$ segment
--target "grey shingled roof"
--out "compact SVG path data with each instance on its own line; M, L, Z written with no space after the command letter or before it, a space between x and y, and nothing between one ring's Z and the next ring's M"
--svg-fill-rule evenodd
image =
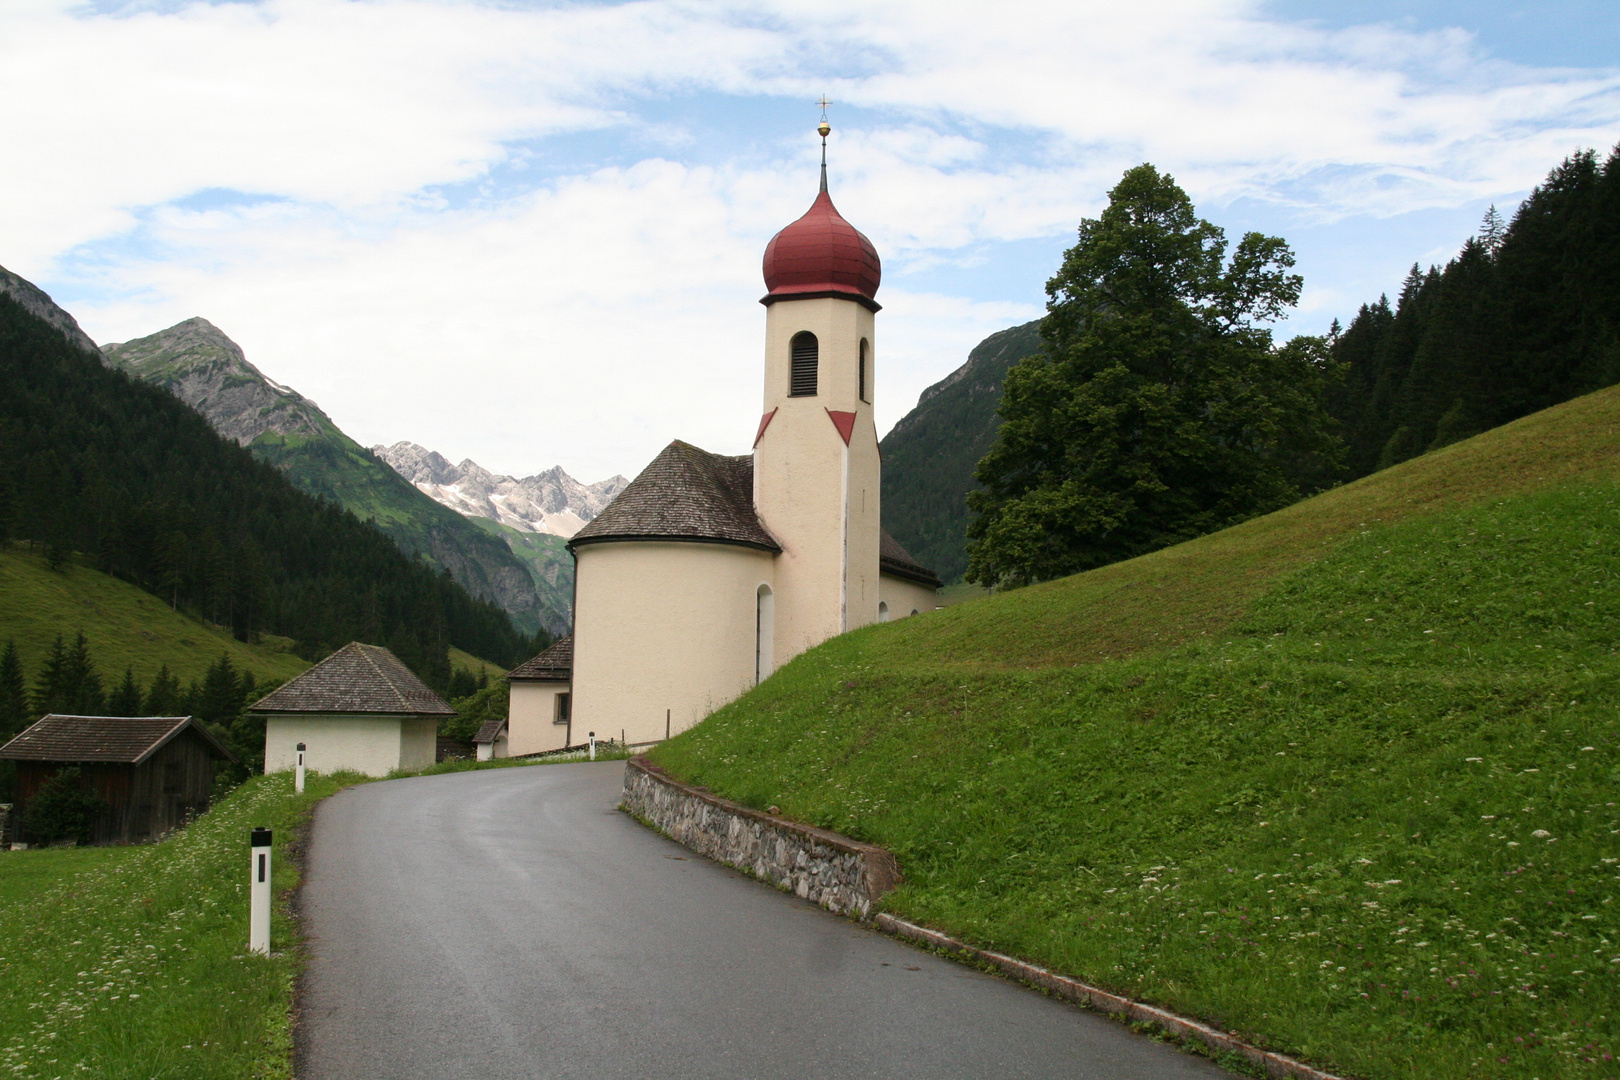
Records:
M495 742L502 731L506 728L508 720L500 718L493 718L484 722L479 731L473 739L474 744L490 744Z
M251 706L252 712L297 713L344 713L435 716L454 715L455 710L429 688L386 648L352 642Z
M508 672L504 678L511 680L571 681L573 643L571 634L561 638L539 654Z
M759 522L752 502L753 465L751 456L717 456L677 439L662 451L610 504L568 542L570 548L596 542L630 540L666 540L727 543L777 552L782 549Z
M235 762L236 757L192 717L97 717L51 714L44 717L0 748L0 759L63 762L95 762L139 765L187 729L195 731L218 757Z
M886 573L918 582L939 589L942 583L934 572L918 563L903 546L885 531L881 529L880 544L880 573Z

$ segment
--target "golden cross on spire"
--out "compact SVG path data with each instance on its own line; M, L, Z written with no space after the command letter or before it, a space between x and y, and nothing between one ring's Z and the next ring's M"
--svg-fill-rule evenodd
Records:
M821 119L826 121L826 109L831 103L824 95L815 103L821 108Z

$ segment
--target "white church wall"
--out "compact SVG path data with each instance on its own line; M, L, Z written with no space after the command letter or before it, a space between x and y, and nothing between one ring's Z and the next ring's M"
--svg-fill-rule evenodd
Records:
M506 753L513 757L561 749L567 744L569 724L556 722L558 712L557 695L569 692L570 684L565 682L529 680L512 680L509 685L508 739Z
M914 614L934 610L938 605L937 590L905 578L883 574L880 583L880 599L888 605L889 622Z
M775 650L777 665L839 633L876 620L878 599L880 465L872 403L876 378L874 313L850 299L781 300L768 306L763 411L777 410L755 450L755 501L762 521L784 548L776 569ZM815 396L789 397L792 337L803 330L816 334L818 342L818 384ZM829 411L855 413L854 427L847 447L830 417ZM861 400L859 361L861 340L867 341L866 399Z
M575 743L594 730L599 739L619 738L621 730L632 744L664 739L667 709L671 734L686 729L754 685L758 586L773 583L773 554L735 545L667 542L616 542L582 545L577 551L573 700Z

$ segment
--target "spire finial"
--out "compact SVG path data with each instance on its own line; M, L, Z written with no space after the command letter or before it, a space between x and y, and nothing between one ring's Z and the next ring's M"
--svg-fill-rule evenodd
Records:
M822 153L820 187L821 193L826 193L828 189L827 178L826 148L826 140L831 129L827 119L826 109L831 103L823 94L817 103L821 110L820 122L817 129L822 141Z

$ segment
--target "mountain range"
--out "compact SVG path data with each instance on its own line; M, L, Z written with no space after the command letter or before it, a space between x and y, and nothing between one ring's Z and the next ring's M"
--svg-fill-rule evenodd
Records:
M521 532L542 533L569 538L605 508L629 480L620 475L586 486L558 467L522 479L492 473L468 458L455 466L439 453L405 440L389 446L375 445L371 451L424 494L465 516L490 520Z
M314 402L268 377L247 360L240 347L206 319L193 318L147 337L101 347L107 365L166 389L201 413L216 431L281 469L299 489L331 500L376 525L404 551L445 569L474 596L485 596L507 611L521 630L563 632L570 620L571 583L535 577L528 559L522 559L499 537L423 494L377 457L342 432Z

